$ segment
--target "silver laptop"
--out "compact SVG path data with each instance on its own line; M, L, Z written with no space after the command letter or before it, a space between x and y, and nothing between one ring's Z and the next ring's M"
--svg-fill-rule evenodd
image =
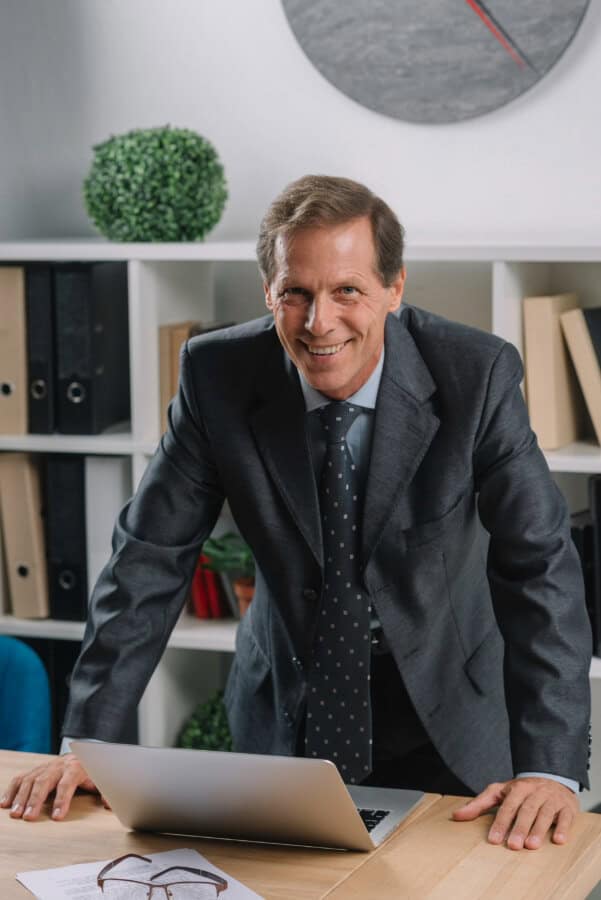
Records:
M252 754L148 747L74 740L71 747L122 823L130 828L157 832L262 841L368 851L379 845L403 820L424 795L419 791L345 785L335 764L325 760Z

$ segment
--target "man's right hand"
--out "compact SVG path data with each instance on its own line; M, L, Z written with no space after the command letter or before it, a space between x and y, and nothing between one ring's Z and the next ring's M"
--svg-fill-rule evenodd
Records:
M38 819L43 805L52 791L55 791L52 810L52 818L57 821L64 819L70 807L72 797L78 787L90 792L97 792L97 788L91 780L74 753L67 753L45 762L26 773L13 777L0 802L0 808L10 808L10 816L32 821Z

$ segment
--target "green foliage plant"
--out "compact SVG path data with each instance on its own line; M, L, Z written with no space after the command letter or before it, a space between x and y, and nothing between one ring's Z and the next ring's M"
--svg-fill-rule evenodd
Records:
M93 147L95 154L91 167L83 183L83 197L86 211L100 232L109 240L139 242L199 241L203 239L220 219L228 194L223 168L213 144L192 130L167 127L134 130L113 137Z
M231 734L229 729L222 691L217 691L214 695L199 705L185 724L177 739L177 746L189 749L232 751L233 747Z
M239 535L232 532L229 532L218 538L210 538L203 544L203 552L209 560L206 567L214 571L227 573L234 577L253 578L255 570L254 561L251 551L246 543Z

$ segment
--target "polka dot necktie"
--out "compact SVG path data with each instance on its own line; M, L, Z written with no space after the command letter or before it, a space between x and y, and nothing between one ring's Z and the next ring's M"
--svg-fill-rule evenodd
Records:
M323 532L325 583L319 612L308 685L305 749L305 756L331 759L337 765L344 782L359 783L371 772L371 713L369 683L370 648L369 631L370 608L368 598L359 583L359 513L361 508L356 467L352 462L346 441L346 433L362 408L343 402L333 402L319 410L326 437L327 448L320 485L320 504Z

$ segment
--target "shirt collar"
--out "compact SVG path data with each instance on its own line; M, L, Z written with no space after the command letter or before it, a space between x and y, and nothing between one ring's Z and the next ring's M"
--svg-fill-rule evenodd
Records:
M383 349L376 367L366 382L344 402L353 403L364 408L372 409L376 408L376 401L382 373L385 353ZM307 413L331 403L332 399L323 394L311 386L306 380L299 369L298 373Z

